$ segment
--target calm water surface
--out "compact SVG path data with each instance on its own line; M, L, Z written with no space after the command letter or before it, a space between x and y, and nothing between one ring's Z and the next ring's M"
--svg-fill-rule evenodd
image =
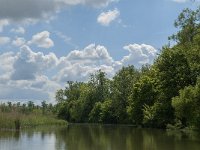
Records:
M200 137L198 133L187 134L178 132L167 132L162 130L150 129L137 129L133 127L127 126L113 126L83 125L71 125L67 127L54 127L48 128L23 130L19 132L13 131L0 131L0 150L200 150Z

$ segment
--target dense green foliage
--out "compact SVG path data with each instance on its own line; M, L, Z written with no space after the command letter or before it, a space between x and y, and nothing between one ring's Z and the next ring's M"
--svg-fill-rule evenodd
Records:
M0 129L4 128L9 129L19 129L25 127L29 127L45 125L66 125L66 121L60 120L56 117L55 112L56 114L55 107L51 104L47 104L44 100L41 105L42 106L36 105L31 101L29 101L26 105L25 103L21 104L20 102L16 103L13 103L9 102L0 104Z
M91 76L88 82L84 83L80 82L68 82L68 86L63 90L57 91L56 95L58 112L58 116L72 122L114 123L128 123L141 126L165 128L167 124L175 124L180 123L182 127L191 126L196 128L200 128L200 80L196 81L200 76L200 7L195 11L185 9L179 16L174 25L180 30L168 39L175 41L176 45L171 46L169 45L164 47L152 66L144 66L140 69L137 69L132 66L124 67L116 73L114 77L111 79L106 78L106 74L100 70Z
M200 128L199 124L200 122L200 78L195 86L190 86L183 88L185 89L180 90L180 92L179 96L173 98L172 100L172 104L176 111L177 112L175 112L178 119L181 120L182 124L185 126L195 126L199 128Z

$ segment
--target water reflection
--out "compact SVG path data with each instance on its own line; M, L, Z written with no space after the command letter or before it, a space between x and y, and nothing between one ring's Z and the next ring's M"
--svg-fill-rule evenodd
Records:
M177 132L166 132L162 130L150 129L136 129L130 126L108 126L86 125L71 125L67 127L57 127L27 130L19 131L0 131L0 149L5 150L36 150L75 150L161 150L189 150L187 149L195 150L199 150L200 144L200 136L196 133L188 134Z

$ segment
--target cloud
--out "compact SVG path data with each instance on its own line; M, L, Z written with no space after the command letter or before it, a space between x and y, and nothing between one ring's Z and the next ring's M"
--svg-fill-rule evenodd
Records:
M96 69L94 67L88 66L87 66L80 64L76 63L78 64L72 64L68 66L67 66L61 70L59 72L54 78L54 80L56 80L58 82L62 83L66 83L68 81L85 81L87 78L89 74L93 73ZM76 80L74 80L75 78L76 76Z
M9 21L5 19L0 19L0 32L2 32L4 27L8 25L9 25Z
M131 45L124 46L124 49L129 51L129 55L128 56L124 56L122 60L121 61L123 65L133 64L134 65L137 67L141 67L141 65L148 64L152 64L154 59L156 58L157 52L157 51L153 46L144 44L138 45L140 44L129 44Z
M45 74L49 70L53 68L57 65L58 61L56 56L52 53L45 55L44 54L40 52L36 53L31 50L28 46L24 45L17 54L10 52L4 53L0 55L0 91L1 89L0 98L3 99L14 99L45 100L43 99L50 100L54 100L53 94L54 94L57 89L61 88L61 85L55 82L50 80Z
M15 40L12 41L12 45L13 45L17 47L19 47L25 44L26 40L24 38L20 37L16 37Z
M49 16L50 14L55 12L57 9L57 2L56 4L55 0L14 0L16 1L10 0L0 0L0 18L2 19L6 19L14 21L37 20L41 18L45 18Z
M44 31L39 33L38 33L35 35L33 35L32 40L28 42L29 45L34 44L38 46L38 47L45 48L49 48L54 46L54 42L50 39L50 33L48 31Z
M22 102L30 101L30 100L35 102L39 100L40 101L45 100L49 101L49 98L48 93L45 93L41 91L39 91L32 89L24 89L23 87L11 86L7 85L6 87L2 85L0 85L1 92L0 94L1 102L2 100L7 101L24 101Z
M128 50L129 54L125 56L120 60L114 60L110 55L106 47L100 45L90 44L84 48L77 50L73 50L67 55L59 58L53 53L45 54L41 52L34 52L29 46L25 45L21 46L20 49L17 53L11 52L0 54L0 99L12 99L47 100L54 101L54 98L56 90L63 88L67 81L86 81L90 74L100 69L105 72L109 78L112 78L115 73L124 65L135 65L137 68L146 63L153 63L153 61L156 56L157 50L153 47L149 45L143 44L130 44L124 47L125 50Z
M115 62L111 56L109 54L107 50L104 46L97 45L97 47L95 44L91 44L82 50L74 50L69 53L66 57L61 57L60 60L59 66L61 67L60 71L55 75L54 80L58 81L59 82L65 82L69 80L73 80L84 81L88 78L89 74L90 74L100 69L102 69L104 71L108 71L110 77L110 73L113 74L109 71L113 71L114 70L113 66L115 63Z
M67 6L83 5L100 8L100 7L104 7L113 2L118 0L0 0L0 20L4 19L5 20L12 22L24 22L26 23L35 22L39 20L51 20L53 16L57 13L63 8Z
M175 2L180 3L184 3L190 1L188 0L172 0Z
M0 45L4 45L9 43L10 42L10 38L8 37L1 37L0 35Z
M38 77L34 80L33 81L23 80L14 81L10 80L1 84L1 76L0 79L0 90L1 88L0 98L2 99L14 101L27 101L31 100L37 103L39 103L44 100L55 103L54 96L55 93L57 89L61 88L62 87L58 84L52 81L50 81L48 77L44 76L39 76L41 77Z
M89 64L100 65L105 64L109 65L113 63L113 59L112 58L109 54L107 50L104 46L97 45L97 47L95 44L91 44L82 50L74 50L69 53L66 58L69 61L73 63L78 63L80 62L85 64Z
M11 72L13 68L12 64L14 63L15 59L15 54L12 52L8 52L4 53L0 55L0 75L5 74Z
M97 22L104 26L109 26L111 22L112 22L117 19L120 15L120 13L118 9L113 9L115 10L110 10L106 12L102 12L99 16L98 15Z
M178 3L180 3L193 2L200 2L200 0L171 0Z
M25 33L25 29L22 27L17 27L19 28L15 28L11 29L11 32L18 34L24 34Z
M97 8L104 7L108 6L111 2L115 2L119 0L57 0L58 2L62 2L66 4L67 5L85 5L95 7Z
M21 47L20 52L17 53L16 59L14 63L13 62L13 67L14 69L11 75L11 80L33 80L37 77L36 76L40 75L52 67L53 67L56 65L57 61L57 57L52 53L47 54L49 55L45 55L41 52L35 53L27 46L25 45Z
M101 69L102 71L106 72L107 76L111 78L114 74L116 70L114 69L112 65L110 66L104 65L96 66L98 65L91 66L93 65L85 65L77 63L73 64L72 64L68 66L67 66L60 71L54 78L57 82L64 83L66 83L68 81L87 81L89 77L89 75Z

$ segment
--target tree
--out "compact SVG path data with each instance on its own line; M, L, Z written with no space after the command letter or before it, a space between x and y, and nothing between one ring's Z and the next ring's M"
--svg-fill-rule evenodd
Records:
M80 82L75 82L69 81L66 83L68 83L64 90L62 89L58 90L56 93L56 99L58 103L57 106L56 106L58 110L57 114L59 118L65 119L69 121L73 120L72 119L70 112L71 110L72 112L72 107L74 103L74 101L76 101L78 100L80 96L82 91L81 92L81 87L85 85L84 83Z
M173 106L175 110L176 118L181 121L181 122L185 127L188 126L194 126L198 128L200 128L200 77L196 85L194 86L190 86L186 87L179 92L179 96L174 97L172 101L172 106Z
M42 101L41 103L42 107L42 111L44 115L45 114L47 107L48 103L47 105L46 101Z
M64 90L63 89L59 89L56 93L56 94L55 98L58 103L60 103L66 100L65 93L64 95Z
M165 96L167 101L178 94L178 91L186 86L187 86L192 83L191 78L192 76L189 64L187 59L185 55L182 50L179 50L179 48L171 48L173 49L168 48L164 48L163 51L157 60L155 66L156 71L156 75L158 79L159 85L158 85L161 91Z
M129 115L129 117L132 122L133 123L137 125L142 125L144 116L143 111L144 106L151 106L153 105L157 95L155 88L154 82L153 78L151 78L145 75L146 76L142 76L137 83L134 84L133 90L131 95L129 98L129 106L127 107L127 111Z
M129 67L124 67L116 73L117 74L113 77L112 88L112 96L114 108L115 112L114 112L116 119L118 123L123 123L128 122L128 118L126 108L127 110L128 103L128 99L132 92L133 87L135 82L139 79L139 71L134 68L134 66L127 66Z
M110 91L109 86L110 82L109 79L106 78L106 76L105 72L103 72L100 70L99 70L95 73L90 75L89 85L94 91L94 99L98 100L99 101L104 101L107 97L108 99L110 95Z
M27 105L28 107L29 112L32 112L34 108L35 105L34 104L32 101L28 101Z
M95 103L95 104L92 110L89 115L89 120L90 122L105 123L116 123L116 120L115 119L113 107L112 100L106 100L103 102L99 102Z
M178 28L181 30L176 34L174 34L174 35L169 38L172 39L180 43L184 43L184 44L189 42L193 42L194 37L199 33L200 33L197 29L200 27L199 25L200 17L200 7L195 11L188 9L189 8L183 10L178 17L174 24L176 28Z
M174 110L171 105L171 100L173 97L178 95L178 91L186 86L192 84L192 75L191 71L190 66L183 50L178 48L178 47L171 48L165 47L167 48L164 48L161 54L156 61L153 67L155 68L155 77L157 78L157 82L156 89L159 94L157 99L156 102L160 104L160 108L157 108L157 112L159 120L157 126L161 127L165 127L168 123L172 123L174 119Z

